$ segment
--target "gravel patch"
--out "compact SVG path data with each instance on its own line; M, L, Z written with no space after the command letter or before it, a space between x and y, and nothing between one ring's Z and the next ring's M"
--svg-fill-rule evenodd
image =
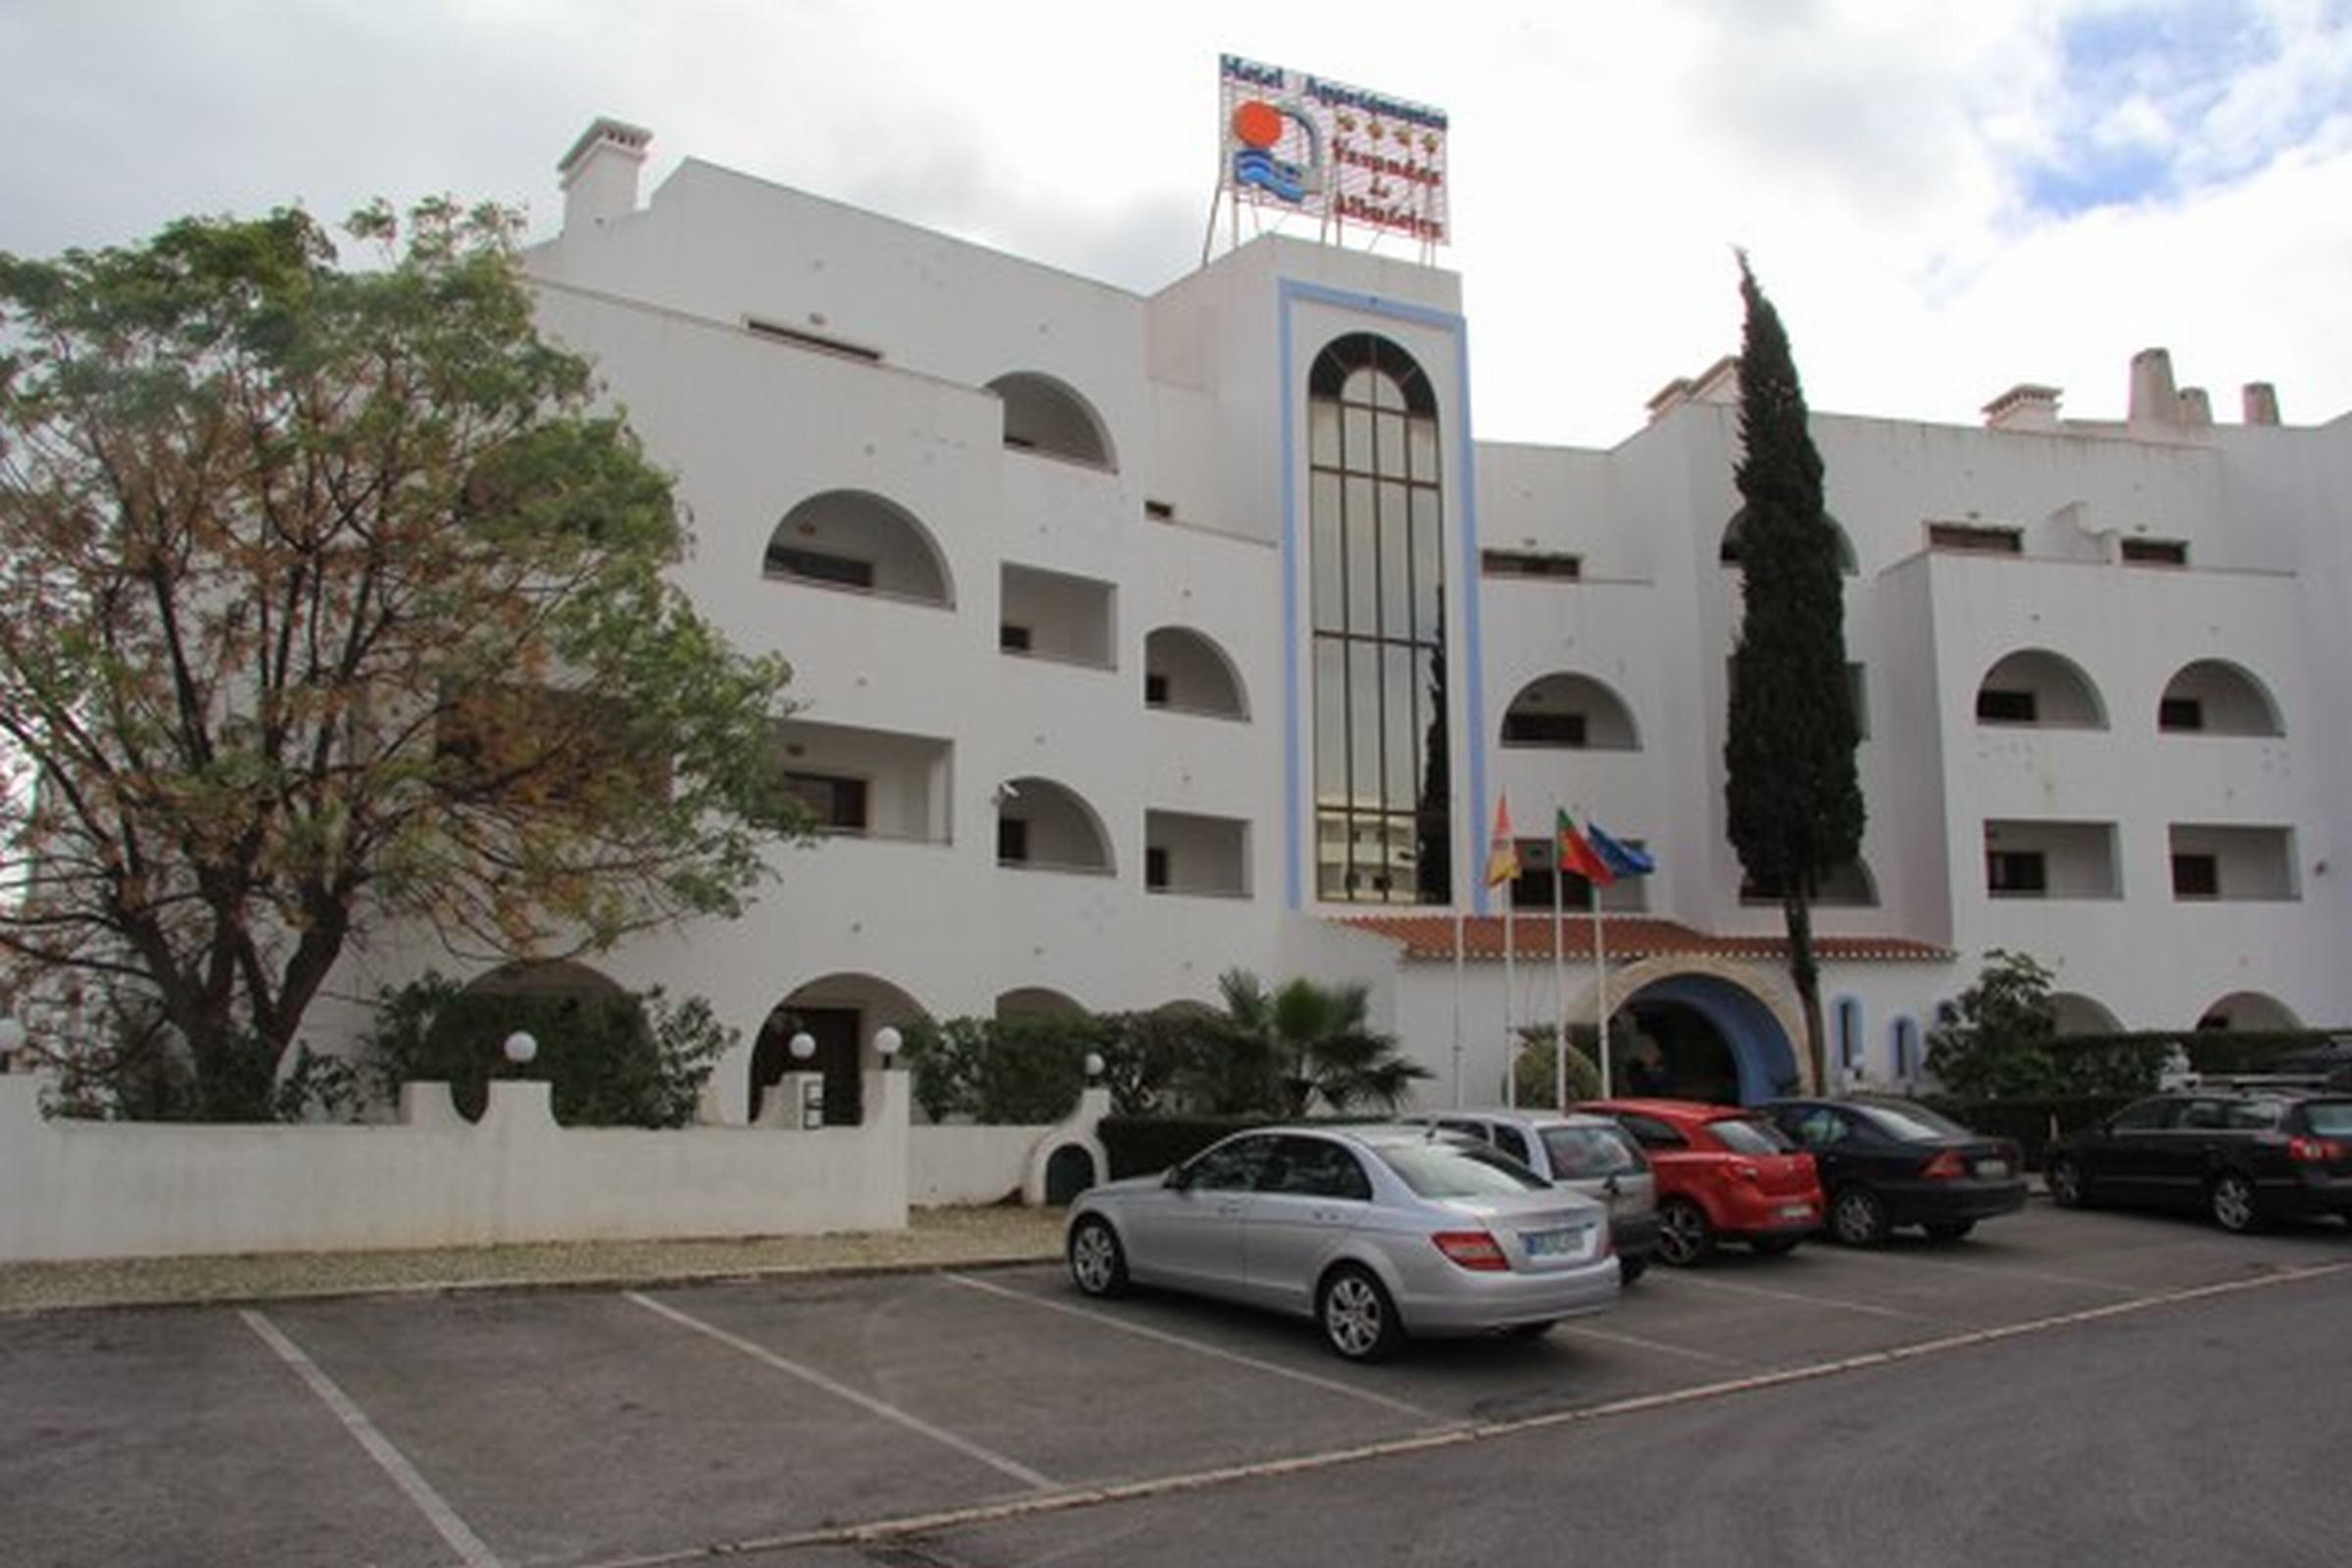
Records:
M864 1272L980 1266L1056 1258L1061 1250L1062 1209L1003 1206L912 1209L906 1230L710 1240L585 1242L431 1250L0 1263L0 1311L35 1311L81 1307L241 1301L417 1291L677 1282L801 1273Z

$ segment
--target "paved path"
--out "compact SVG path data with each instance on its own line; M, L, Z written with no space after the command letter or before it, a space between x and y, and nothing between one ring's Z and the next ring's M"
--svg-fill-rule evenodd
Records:
M394 1292L544 1285L646 1285L794 1274L963 1267L1056 1257L1061 1247L1061 1210L991 1206L913 1210L906 1231L709 1241L613 1242L338 1253L253 1254L53 1263L0 1263L0 1312L94 1306L237 1302Z

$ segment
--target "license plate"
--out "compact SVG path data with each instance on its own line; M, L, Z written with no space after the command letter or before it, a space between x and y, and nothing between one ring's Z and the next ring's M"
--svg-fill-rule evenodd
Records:
M1976 1173L1980 1178L1990 1179L2006 1179L2010 1174L2010 1167L2006 1159L1987 1159L1979 1161L1976 1166Z
M1527 1254L1532 1257L1568 1255L1578 1251L1584 1232L1576 1228L1523 1233L1522 1240Z
M1782 1205L1779 1211L1782 1217L1791 1219L1810 1219L1814 1213L1810 1203L1791 1203Z

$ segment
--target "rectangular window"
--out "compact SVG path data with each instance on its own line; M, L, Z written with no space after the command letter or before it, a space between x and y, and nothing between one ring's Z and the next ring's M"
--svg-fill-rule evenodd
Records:
M870 562L805 548L771 544L764 554L764 566L767 574L790 576L869 590L874 585L874 564Z
M1032 629L1025 625L1004 622L1000 629L1000 649L1008 652L1026 653L1031 651L1033 638Z
M1986 687L1979 690L1975 713L1980 722L2033 724L2037 720L2036 695L2031 690L2006 690Z
M2121 540L2121 560L2127 564L2181 567L2187 564L2187 546L2184 541L2164 539L2128 538Z
M1986 884L1988 893L1997 897L2039 897L2047 892L2046 861L2040 852L2010 851L1986 851Z
M1146 849L1146 885L1149 890L1163 891L1168 888L1170 877L1169 853L1166 848L1153 846Z
M746 317L745 325L754 335L865 363L877 363L884 358L880 350L761 318Z
M1147 672L1145 680L1145 699L1148 707L1165 708L1169 701L1169 679L1164 673Z
M1580 749L1587 746L1587 716L1581 712L1555 712L1536 710L1516 710L1505 713L1500 739L1504 745L1535 745Z
M1581 578L1581 558L1571 554L1516 551L1490 550L1482 552L1482 571L1487 576L1572 579Z
M868 828L868 785L865 779L816 773L788 771L785 775L786 787L811 809L819 828L839 833L863 833Z
M1158 521L1168 521L1175 519L1176 512L1174 505L1166 502L1147 499L1144 503L1144 514L1148 519Z
M2022 530L2012 527L1947 522L1931 522L1927 525L1928 545L1933 550L1958 551L2022 555Z
M2173 891L2177 899L2218 899L2220 895L2218 857L2209 854L2176 853L2171 858Z
M1023 864L1029 860L1028 822L1024 819L1000 816L998 823L998 859L1002 864Z
M2194 698L2165 698L2160 701L2159 715L2159 729L2166 732L2198 732L2204 729L2201 701Z

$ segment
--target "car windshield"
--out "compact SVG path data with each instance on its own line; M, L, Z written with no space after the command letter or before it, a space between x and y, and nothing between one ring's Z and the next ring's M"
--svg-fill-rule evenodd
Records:
M1900 1142L1937 1142L1956 1137L1967 1138L1975 1136L1969 1128L1925 1106L1874 1102L1855 1107L1879 1128Z
M1556 1176L1574 1179L1594 1179L1640 1171L1645 1163L1628 1135L1613 1126L1556 1126L1543 1128L1540 1135Z
M2304 1110L2308 1124L2315 1135L2332 1137L2352 1137L2352 1101L2315 1101L2306 1102Z
M1706 1122L1705 1128L1728 1149L1738 1152L1751 1154L1776 1154L1791 1152L1795 1146L1777 1130L1756 1119L1747 1117L1725 1117Z
M1510 1157L1486 1147L1472 1147L1442 1139L1430 1142L1375 1144L1374 1152L1415 1195L1429 1200L1512 1195L1547 1187L1544 1179Z

